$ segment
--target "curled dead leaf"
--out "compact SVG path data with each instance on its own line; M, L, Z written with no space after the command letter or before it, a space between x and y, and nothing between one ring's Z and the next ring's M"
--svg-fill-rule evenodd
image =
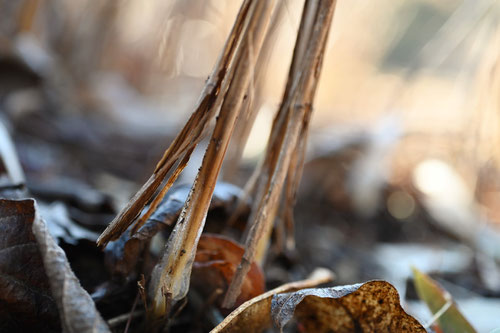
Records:
M45 223L38 214L35 201L31 199L18 202L18 203L31 212L30 218L34 219L32 230L37 242L42 256L46 274L49 279L52 294L57 304L62 327L64 332L90 332L94 333L101 332L110 332L105 322L97 310L90 296L81 286L79 281L71 269L68 261L64 252L57 244L49 232Z
M296 292L274 295L272 302L272 315L275 325L281 329L294 317L296 318L300 329L306 332L413 332L426 332L423 326L415 319L404 311L400 304L398 291L389 283L384 281L371 281L366 283L326 288L303 289Z
M227 238L220 235L210 234L203 234L199 241L192 273L191 283L196 289L206 296L209 296L218 289L226 291L232 279L245 250L239 244ZM237 299L236 306L238 306L244 302L265 292L265 282L263 273L257 264L253 263L243 282L241 293ZM220 307L223 299L223 293L215 302Z
M211 331L211 333L234 332L261 332L272 326L271 319L271 307L272 297L277 294L316 286L324 283L331 282L335 275L329 270L322 268L318 268L313 272L309 278L305 280L288 283L251 299L241 305L227 316L220 324Z

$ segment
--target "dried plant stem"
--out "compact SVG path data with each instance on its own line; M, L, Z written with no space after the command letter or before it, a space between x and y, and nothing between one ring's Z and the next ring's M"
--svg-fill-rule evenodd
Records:
M121 212L115 218L97 240L98 246L105 246L110 241L118 239L135 220L146 204L150 201L172 167L180 158L184 152L195 148L201 139L210 121L215 115L223 99L219 97L226 93L229 83L227 72L230 64L233 59L249 7L250 0L244 0L222 53L215 66L213 73L209 78L203 90L195 111L191 116L184 127L165 152L151 176Z
M255 89L254 84L252 81L246 94L247 97L244 102L243 111L237 122L232 141L228 149L226 160L224 164L222 175L224 181L231 182L237 177L237 173L240 161L243 155L243 151L258 111L258 107L254 100L255 98Z
M286 233L286 241L285 246L286 250L292 250L295 248L294 227L293 207L294 207L296 201L296 197L303 171L307 143L309 124L309 119L305 119L299 139L300 141L297 149L292 157L286 182L285 195L285 199L283 208L282 221L285 225ZM306 116L306 117L311 115L310 111Z
M269 28L269 32L266 36L255 67L255 78L250 84L247 94L248 98L245 101L246 106L242 116L238 119L232 141L229 147L223 169L222 175L224 180L230 182L235 179L240 162L243 155L244 149L252 129L258 113L263 103L263 98L265 86L264 82L267 78L266 74L273 47L278 37L279 27L285 12L285 1L279 1L271 19L271 24Z
M137 232L146 222L154 211L155 211L168 191L172 186L182 172L189 161L191 155L194 149L195 148L191 148L185 154L183 158L177 167L164 185L160 192L153 201L145 214L136 222L131 231L133 233Z
M223 302L223 307L228 308L232 306L240 292L242 282L254 260L263 258L263 250L268 246L270 231L273 225L274 215L289 169L292 158L301 146L299 136L307 130L314 97L320 73L324 51L335 7L336 0L313 1L307 0L305 4L283 101L282 105L274 121L270 139L263 166L264 176L258 188L258 194L257 198L262 200L255 206L259 209L251 215L251 226L246 241L245 252L240 263Z
M233 226L242 214L246 208L247 203L249 198L251 198L256 188L258 177L259 179L259 173L253 172L251 176L247 182L243 190L243 194L239 197L231 214L231 215L226 223L226 226L229 227ZM256 168L256 170L261 169L261 161Z
M227 71L231 77L231 81L217 118L216 124L195 182L161 258L152 275L152 281L150 289L150 295L153 300L150 315L153 319L167 316L168 301L165 297L165 293L172 294L172 301L177 301L185 297L188 290L192 264L195 254L198 241L204 226L206 216L221 166L238 117L240 115L247 90L254 73L255 62L260 51L264 37L266 33L274 6L274 1L258 1L252 0L250 4L241 38L241 42L236 51L235 59L231 66L234 70Z

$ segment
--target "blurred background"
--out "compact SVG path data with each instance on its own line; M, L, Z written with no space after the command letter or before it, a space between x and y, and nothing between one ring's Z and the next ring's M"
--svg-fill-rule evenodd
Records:
M276 283L296 279L314 266L328 266L338 274L338 283L353 283L372 278L386 278L394 284L419 316L428 317L407 285L411 264L433 275L459 299L466 315L480 331L500 326L491 313L500 313L500 62L500 2L493 0L338 0L312 117L307 160L297 202L297 270L266 270L267 280ZM229 32L241 1L227 0L128 0L106 1L84 0L0 0L0 118L13 138L31 192L49 202L66 194L74 202L96 191L108 197L111 208L101 220L86 216L81 206L73 211L72 219L98 231L121 208L152 172L155 164L190 115ZM258 112L238 168L233 163L225 165L222 178L243 187L265 148L272 121L280 103L301 15L302 0L283 0L274 16L270 41L266 44L264 74L255 78L254 106ZM202 145L181 178L181 182L192 183L205 150Z

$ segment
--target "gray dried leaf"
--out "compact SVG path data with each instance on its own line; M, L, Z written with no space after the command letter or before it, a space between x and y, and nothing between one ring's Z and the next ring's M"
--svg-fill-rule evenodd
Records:
M151 222L164 223L170 225L175 222L186 200L191 189L191 185L184 184L175 187L169 191L156 211L152 215L150 218ZM229 204L236 201L237 198L243 196L243 191L238 187L229 183L222 182L218 182L215 187L210 205L210 209L227 206Z
M166 195L156 210L142 227L135 233L131 235L129 231L132 227L122 234L118 240L110 242L105 250L107 268L116 276L125 277L131 274L136 266L145 245L156 234L174 223L179 215L191 188L191 185L180 185L171 189ZM215 188L210 207L212 209L220 207L224 207L233 202L242 194L242 190L236 186L228 183L218 182Z
M71 269L65 254L63 250L59 247L49 232L45 223L36 210L35 200L24 200L25 205L34 207L33 211L35 215L32 230L39 245L39 248L42 255L46 273L49 279L53 297L54 297L58 305L61 322L64 332L78 333L83 332L110 332L105 322L97 310L90 296L81 286L79 281Z
M38 207L41 215L45 218L49 231L56 241L63 240L67 243L75 245L82 240L87 240L94 243L99 235L79 225L72 220L65 205L60 202L56 202L49 205L40 204Z
M398 291L389 283L384 281L371 281L366 283L326 288L303 289L296 292L280 294L273 296L271 309L272 317L276 326L281 329L294 317L305 332L426 332L422 325L415 319L404 311L400 304Z

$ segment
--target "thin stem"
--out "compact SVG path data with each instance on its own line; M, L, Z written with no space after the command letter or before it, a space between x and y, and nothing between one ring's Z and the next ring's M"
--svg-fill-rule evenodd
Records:
M245 252L239 265L224 299L222 307L231 308L240 292L243 281L250 268L251 263L256 259L262 263L265 250L268 245L276 208L280 198L292 157L299 147L300 141L298 136L305 131L308 124L322 63L326 43L336 2L335 0L308 1L305 4L288 79L281 108L275 118L263 168L265 174L258 188L257 198L261 198L260 202L255 205L259 210L253 211L251 217L251 226L245 244Z

